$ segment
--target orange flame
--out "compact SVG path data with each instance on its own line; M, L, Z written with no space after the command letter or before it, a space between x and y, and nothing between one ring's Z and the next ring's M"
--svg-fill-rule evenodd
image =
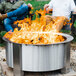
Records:
M58 26L59 28L58 23L60 26L60 23L64 23L65 17L59 17L55 18L47 17L46 15L46 11L44 10L40 10L35 12L36 15L36 19L34 20L29 19L31 18L25 18L24 20L16 21L13 23L16 24L18 23L18 26L22 28L20 29L19 31L17 27L16 29L15 27L14 32L9 31L9 32L6 33L4 37L9 39L11 41L17 43L32 44L50 44L64 41L65 40L63 36L55 34L52 33L59 33L59 31L57 29ZM38 14L42 15L40 16L42 17L38 18Z

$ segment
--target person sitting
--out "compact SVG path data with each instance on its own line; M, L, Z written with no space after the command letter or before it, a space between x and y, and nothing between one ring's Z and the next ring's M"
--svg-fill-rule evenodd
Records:
M20 0L0 0L0 13L4 14L5 13L15 10L21 6L23 3L24 5L24 1ZM3 31L5 31L5 29L3 25L3 20L0 20L0 32Z
M4 18L4 26L7 32L11 30L12 32L14 30L11 25L12 25L14 21L21 20L25 18L25 16L26 18L28 14L29 16L29 11L31 10L32 6L29 2L27 6L24 2L21 6L13 11L3 14L0 14L0 19L3 20ZM12 8L14 8L13 6Z
M53 13L52 13L52 16L58 17L58 16L64 16L65 18L70 19L70 14L71 14L71 11L76 11L76 7L75 4L73 0L51 0L49 4L46 4L44 5L44 8L46 11L50 10L51 8L53 8ZM63 27L64 29L66 29L66 30L71 30L69 25L67 25L63 27L63 25L62 26L60 25L60 27ZM59 27L59 26L58 26ZM61 29L62 29L62 28Z

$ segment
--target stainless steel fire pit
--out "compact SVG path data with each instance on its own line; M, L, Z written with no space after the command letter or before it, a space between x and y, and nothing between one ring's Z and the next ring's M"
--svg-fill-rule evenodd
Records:
M13 68L13 66L16 70L19 69L17 70L21 69L23 71L38 72L54 71L55 70L67 68L68 69L70 65L70 43L73 39L73 37L69 35L61 33L62 34L58 34L63 36L67 39L63 42L53 44L49 44L43 45L45 44L41 45L33 45L19 44L11 42L8 40L4 38L3 38L6 42L7 43L6 48L7 63L9 67Z

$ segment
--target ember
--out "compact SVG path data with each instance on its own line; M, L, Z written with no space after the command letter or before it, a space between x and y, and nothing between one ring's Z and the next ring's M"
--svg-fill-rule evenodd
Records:
M14 22L14 24L18 24L19 28L20 26L21 28L19 31L17 27L16 29L15 27L14 32L9 31L9 32L6 33L4 37L8 39L13 42L17 43L32 44L49 44L61 42L65 40L63 36L55 34L55 33L59 33L58 27L59 28L61 29L60 26L57 25L63 25L64 23L65 17L58 17L52 18L48 16L46 16L46 11L44 10L39 10L41 11L37 11L35 12L36 16L36 19L35 20L31 20L31 18L26 18L23 20L18 21ZM40 15L40 17L37 16Z

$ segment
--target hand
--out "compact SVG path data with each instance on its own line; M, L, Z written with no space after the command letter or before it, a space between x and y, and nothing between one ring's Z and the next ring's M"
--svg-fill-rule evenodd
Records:
M29 3L28 4L28 8L29 6L32 10L33 9L32 5Z
M45 4L44 7L45 11L49 6L49 4Z
M0 14L0 20L3 20L3 17L1 13Z

